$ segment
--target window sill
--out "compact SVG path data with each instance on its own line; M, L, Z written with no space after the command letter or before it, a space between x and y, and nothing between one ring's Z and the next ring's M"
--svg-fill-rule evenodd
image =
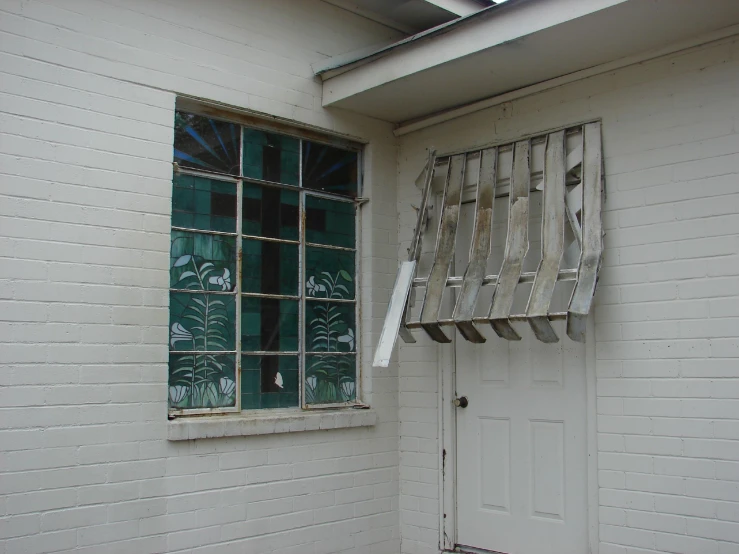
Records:
M378 414L372 409L349 409L302 411L291 409L292 410L245 411L240 414L217 416L181 417L168 422L168 440L173 441L240 436L265 435L283 433L375 426Z

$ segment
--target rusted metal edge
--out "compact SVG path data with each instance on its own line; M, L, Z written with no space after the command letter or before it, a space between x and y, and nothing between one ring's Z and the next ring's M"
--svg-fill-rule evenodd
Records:
M451 158L451 162L447 167L442 207L436 244L435 257L429 276L420 318L423 328L430 337L437 342L448 343L452 340L445 335L438 325L438 319L447 278L453 255L461 205L463 182L466 163L466 153Z
M555 343L559 340L547 317L556 283L564 247L565 211L565 157L564 130L549 135L546 147L541 234L541 258L528 302L526 313L529 317L529 323L536 337L544 343Z
M600 121L584 125L583 131L582 206L582 248L578 272L579 277L572 294L568 310L567 325L567 334L573 341L585 342L586 319L592 304L599 271L602 259L603 243L603 231L601 215L603 192L601 128Z
M568 312L554 312L547 314L547 318L551 321L567 320ZM527 314L512 314L507 317L507 321L512 321L525 322L529 319ZM452 327L456 326L455 320L451 319L440 319L437 322L440 327ZM490 324L490 318L483 316L473 317L473 323L478 324ZM422 328L424 324L419 321L411 321L407 323L408 329L417 329Z
M411 277L411 281L415 276L422 249L422 240L425 230L427 218L428 206L431 193L431 184L435 170L436 156L436 152L433 148L429 150L426 166L422 172L423 178L421 203L418 210L416 226L414 230L414 235L408 251L408 260L415 262ZM403 312L400 325L398 329L398 333L401 339L406 343L415 343L416 341L412 334L405 325L408 318L409 302L411 297L408 293L403 306Z
M557 281L570 281L577 280L578 268L559 269ZM447 278L446 287L457 288L462 286L464 277L454 276ZM531 283L535 280L536 272L522 272L518 283ZM499 275L486 275L482 282L482 286L497 285ZM427 281L425 278L414 278L413 283L413 287L425 286Z
M489 314L490 323L498 336L510 340L521 340L520 336L509 322L510 311L513 304L515 290L521 276L524 258L528 250L528 229L530 174L530 140L516 142L514 154L511 189L509 200L508 228L504 258L500 272L497 285L495 289Z
M497 160L497 147L480 152L480 167L477 182L477 188L474 227L468 265L463 278L463 284L454 309L453 316L458 330L466 340L475 343L483 343L486 339L477 329L472 321L475 307L479 293L484 277L491 246L492 229Z

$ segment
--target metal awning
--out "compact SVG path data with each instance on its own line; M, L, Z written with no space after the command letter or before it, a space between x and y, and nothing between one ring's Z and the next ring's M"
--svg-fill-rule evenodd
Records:
M445 328L455 326L465 340L476 343L486 342L479 326L489 324L498 336L508 340L520 340L521 336L510 322L526 320L537 338L544 343L555 343L559 339L550 321L567 320L567 335L573 340L584 343L586 319L591 306L601 262L603 231L601 216L604 188L600 122L596 121L528 137L515 142L441 156L432 151L417 183L422 191L417 221L407 260L401 263L374 358L374 366L387 367L398 334L406 342L416 342L410 330L421 329L437 343L452 342ZM497 274L486 274L491 259L491 248L496 222L494 218L495 198L507 196L507 230ZM553 293L558 282L575 281L566 311L551 311ZM469 244L456 244L463 203L475 209ZM529 228L533 223L540 223L539 247L536 271L524 271L526 262L531 263ZM516 293L521 283L532 283L524 313L512 313ZM463 275L454 275L455 246L457 250L470 248ZM444 293L454 290L452 314L444 314ZM424 240L425 229L434 218L437 223L437 235ZM428 257L428 271L421 271L424 244L433 248ZM430 216L434 203L434 182L440 183L438 209ZM488 286L493 292L489 301L481 301L481 291ZM577 260L573 267L566 267L567 252ZM416 292L424 289L423 302L415 303ZM532 198L537 192L537 209L532 211ZM417 319L410 317L415 308Z

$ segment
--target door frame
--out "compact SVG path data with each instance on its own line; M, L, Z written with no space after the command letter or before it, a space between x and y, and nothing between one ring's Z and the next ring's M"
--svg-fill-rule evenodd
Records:
M440 470L439 475L440 498L439 523L439 549L444 552L455 552L457 542L456 475L457 459L456 436L456 410L452 403L456 393L456 350L457 334L453 333L452 343L438 345L438 409ZM599 554L599 538L598 521L599 501L598 496L597 441L596 370L594 306L587 320L586 334L588 338L585 345L587 431L586 436L587 455L588 541L590 554Z

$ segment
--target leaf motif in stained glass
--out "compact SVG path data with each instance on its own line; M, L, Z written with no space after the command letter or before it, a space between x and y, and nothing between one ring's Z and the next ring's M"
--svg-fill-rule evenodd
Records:
M351 352L356 350L355 311L355 303L344 303L317 301L306 301L306 349L310 352Z
M236 315L234 295L195 294L188 293L170 292L170 302L169 343L171 351L231 351L235 349L235 327Z
M240 158L240 139L239 126L230 123L180 111L175 111L174 161L182 166L202 170L238 175Z
M356 286L354 278L355 268L355 252L309 246L305 248L306 256L306 295L325 298L354 299Z
M231 291L235 289L236 264L236 241L235 237L221 235L214 235L174 230L171 233L170 268L170 288L198 291Z
M350 402L356 399L356 355L343 355L307 354L306 359L306 375L304 384L305 404L328 404Z
M229 407L236 406L236 367L234 354L178 354L172 351L169 358L169 404L170 408L185 409Z

